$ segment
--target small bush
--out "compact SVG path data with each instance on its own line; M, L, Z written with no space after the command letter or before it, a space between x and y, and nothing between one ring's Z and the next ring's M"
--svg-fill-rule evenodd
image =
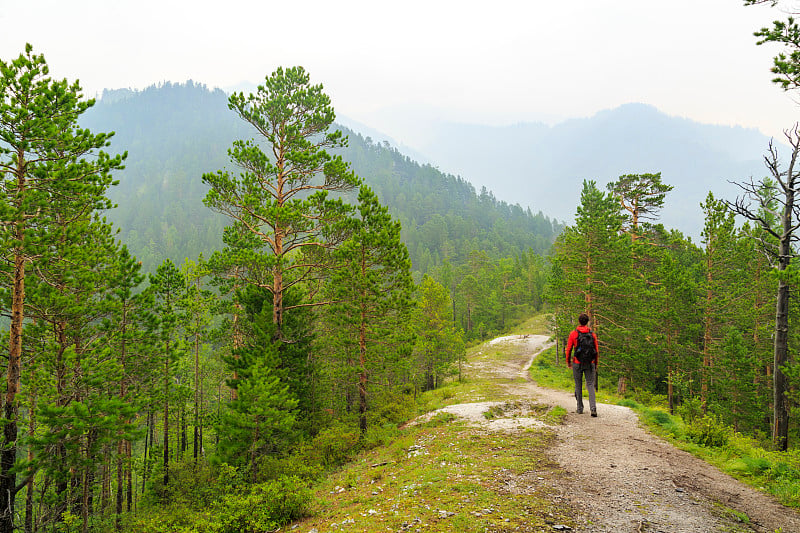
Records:
M304 480L315 480L320 478L323 473L322 465L313 461L309 461L304 449L286 457L264 456L258 460L258 481L261 482L278 479L288 473L298 477Z
M405 391L399 391L394 393L389 393L379 396L375 401L375 405L378 405L377 414L370 422L381 425L387 423L396 425L400 425L408 421L415 415L417 407L417 403L412 393L408 393Z
M690 424L703 416L702 400L698 397L685 399L677 409L678 414L688 423Z
M342 425L337 425L321 431L312 441L307 452L319 464L327 468L334 468L343 464L358 451L358 447L360 439L360 430Z
M669 414L663 411L657 410L648 410L647 417L656 424L663 426L670 424L672 422L671 418Z
M380 446L384 446L389 444L398 436L399 431L396 425L391 423L386 423L379 427L373 425L368 427L367 431L363 439L363 444L366 449L373 449Z
M442 411L432 416L430 420L422 425L424 427L434 427L438 426L447 425L457 420L458 417L454 414L446 411Z
M701 418L693 421L688 424L686 430L686 436L690 441L702 446L711 447L722 447L728 444L731 434L731 430L716 418L711 416L706 415Z
M746 466L749 473L757 475L762 475L767 472L770 468L771 464L769 460L765 458L761 457L752 457L746 456L742 457L742 461Z
M300 478L293 476L282 476L281 478L252 486L249 491L241 494L232 494L225 497L217 513L222 524L219 533L252 533L275 530L285 524L304 516L312 497L311 491Z

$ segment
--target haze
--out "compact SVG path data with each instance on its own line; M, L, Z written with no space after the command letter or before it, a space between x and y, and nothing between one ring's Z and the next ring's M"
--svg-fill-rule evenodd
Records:
M411 147L430 119L498 125L530 121L556 122L564 118L585 116L632 101L650 104L669 114L712 124L751 126L775 137L798 120L798 105L771 82L770 66L778 48L756 45L752 32L786 15L764 6L744 8L741 0L679 0L667 3L638 0L543 2L501 0L493 2L410 0L401 3L351 0L288 2L191 2L168 0L83 0L75 3L58 0L0 0L0 57L5 61L15 58L29 41L37 53L44 53L54 76L80 80L87 95L99 94L104 88L143 88L159 82L192 80L225 89L245 83L257 83L278 66L303 65L331 96L337 113L382 131Z

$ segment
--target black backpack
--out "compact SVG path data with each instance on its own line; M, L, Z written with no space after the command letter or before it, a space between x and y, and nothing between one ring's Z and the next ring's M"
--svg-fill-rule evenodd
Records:
M591 331L583 332L576 330L578 334L574 353L576 358L583 367L589 366L595 359L597 354L594 337Z

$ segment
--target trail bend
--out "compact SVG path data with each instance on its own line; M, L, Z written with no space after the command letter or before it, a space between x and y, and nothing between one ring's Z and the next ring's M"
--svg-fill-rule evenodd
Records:
M598 403L598 418L575 413L575 400L571 393L539 387L528 378L528 368L537 356L549 346L548 337L541 335L521 335L495 339L490 343L503 343L508 356L500 363L474 362L469 365L470 374L497 381L513 397L565 408L569 412L563 425L553 427L557 437L549 452L564 472L562 477L550 481L564 502L574 507L581 531L597 533L628 532L698 533L743 531L800 533L800 514L780 504L771 496L749 487L705 462L649 433L642 428L635 413L626 407ZM457 415L487 424L500 424L496 429L502 429L502 420L488 420L479 415L487 409L485 404L463 404L445 408ZM737 519L731 509L749 517L744 522Z

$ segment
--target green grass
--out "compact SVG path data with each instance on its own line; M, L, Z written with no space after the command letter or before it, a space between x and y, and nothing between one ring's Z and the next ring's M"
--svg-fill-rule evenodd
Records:
M551 531L553 521L574 526L569 507L552 501L551 491L544 482L533 485L529 479L544 476L558 477L557 466L547 459L545 451L553 437L549 431L537 429L514 434L491 433L457 424L415 426L406 430L401 444L371 450L319 485L313 516L299 523L295 531L327 531L343 524L354 531L420 530L429 531ZM519 495L507 488L522 478L528 488Z
M364 452L316 487L316 499L310 517L295 524L298 533L313 530L471 532L499 531L550 532L556 523L575 527L574 514L568 504L553 498L552 488L561 474L557 464L548 459L546 452L554 437L551 429L538 428L510 433L492 432L469 426L451 414L439 413L424 423L405 427L393 442ZM502 385L471 376L467 381L450 383L420 396L420 413L429 412L453 404L486 401L510 400L487 411L486 416L492 418L515 416L535 417L550 425L562 423L566 410L511 400ZM479 345L467 350L470 363L493 364L519 356L507 347ZM546 319L539 317L520 325L514 333L545 333Z

